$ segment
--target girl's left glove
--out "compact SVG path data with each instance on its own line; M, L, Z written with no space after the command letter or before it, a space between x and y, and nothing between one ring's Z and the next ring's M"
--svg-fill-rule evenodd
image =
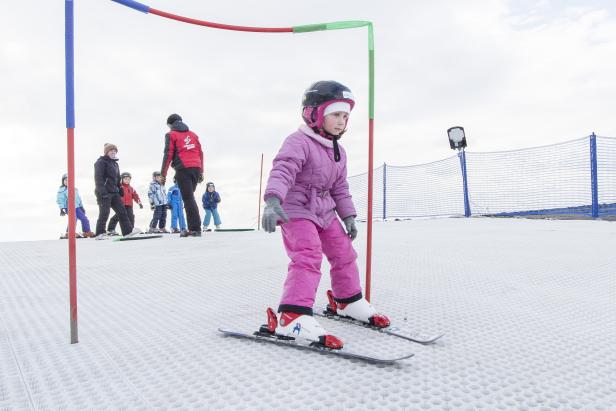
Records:
M352 241L357 237L358 232L355 221L355 217L351 216L347 217L342 221L344 222L347 234Z

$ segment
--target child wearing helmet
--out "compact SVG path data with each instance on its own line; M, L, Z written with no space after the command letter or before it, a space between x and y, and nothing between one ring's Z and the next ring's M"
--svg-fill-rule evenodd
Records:
M82 237L95 237L95 234L91 230L89 220L86 215L84 207L77 188L75 188L75 196L76 218L81 222L82 230ZM62 177L62 183L57 192L57 203L60 209L60 216L65 216L68 212L68 174L64 174ZM65 234L60 238L68 238L68 227Z
M211 219L213 217L216 229L220 229L221 221L218 211L218 205L221 201L221 198L219 194L215 189L215 186L213 182L208 182L206 186L206 192L203 194L202 199L203 206L205 213L203 224L203 231L207 230Z
M356 261L357 255L351 243L358 236L355 222L356 212L349 190L347 178L346 153L338 141L347 129L348 118L355 104L353 96L349 88L335 81L318 81L305 90L302 105L302 115L304 122L297 131L288 136L274 159L264 196L266 204L261 224L266 232L273 232L280 223L284 246L291 261L278 310L280 318L268 318L269 331L281 335L307 339L331 348L341 348L343 344L339 338L329 334L314 318L312 310L321 275L322 254L327 257L331 267L332 290L327 292L329 301L328 309L338 315L348 317L379 327L389 327L389 319L378 312L362 295L359 273ZM275 315L269 309L268 316Z
M137 192L130 184L132 177L129 172L123 172L121 175L121 185L123 193L123 203L130 222L134 227L135 223L135 218L133 210L133 202L137 203L141 210L144 208ZM119 216L116 213L110 220L108 226L107 234L113 236L120 235L114 231L119 221Z
M154 171L152 174L152 180L149 187L148 196L151 208L153 212L153 217L150 223L148 233L170 233L165 227L166 225L167 209L167 199L165 191L162 184L163 180L162 174L158 171Z

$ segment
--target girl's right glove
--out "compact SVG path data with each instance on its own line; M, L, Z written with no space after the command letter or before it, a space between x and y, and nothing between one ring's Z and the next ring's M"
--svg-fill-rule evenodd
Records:
M285 223L289 221L288 217L285 212L281 206L280 200L276 197L271 197L266 200L266 207L265 207L262 219L262 226L265 231L270 233L275 232L277 223L280 219Z

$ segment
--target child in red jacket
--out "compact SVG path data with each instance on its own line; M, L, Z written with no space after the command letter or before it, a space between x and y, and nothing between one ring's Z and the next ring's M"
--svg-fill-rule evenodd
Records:
M123 196L123 201L127 214L132 225L134 226L135 217L133 210L133 201L138 204L140 209L144 209L139 196L135 190L130 184L131 178L132 178L131 174L127 172L121 173ZM116 213L109 221L107 233L109 235L120 235L114 230L119 222L119 218Z

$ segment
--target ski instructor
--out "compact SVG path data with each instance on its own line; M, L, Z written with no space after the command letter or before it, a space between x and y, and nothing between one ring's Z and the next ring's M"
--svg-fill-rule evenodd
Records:
M181 233L180 237L201 236L201 221L198 206L194 196L198 184L204 180L204 158L199 138L194 132L190 131L187 125L182 121L182 117L177 114L171 114L167 120L167 126L171 129L165 136L165 146L161 170L163 186L165 184L167 172L170 165L175 169L175 177L182 196L186 213L188 229Z

